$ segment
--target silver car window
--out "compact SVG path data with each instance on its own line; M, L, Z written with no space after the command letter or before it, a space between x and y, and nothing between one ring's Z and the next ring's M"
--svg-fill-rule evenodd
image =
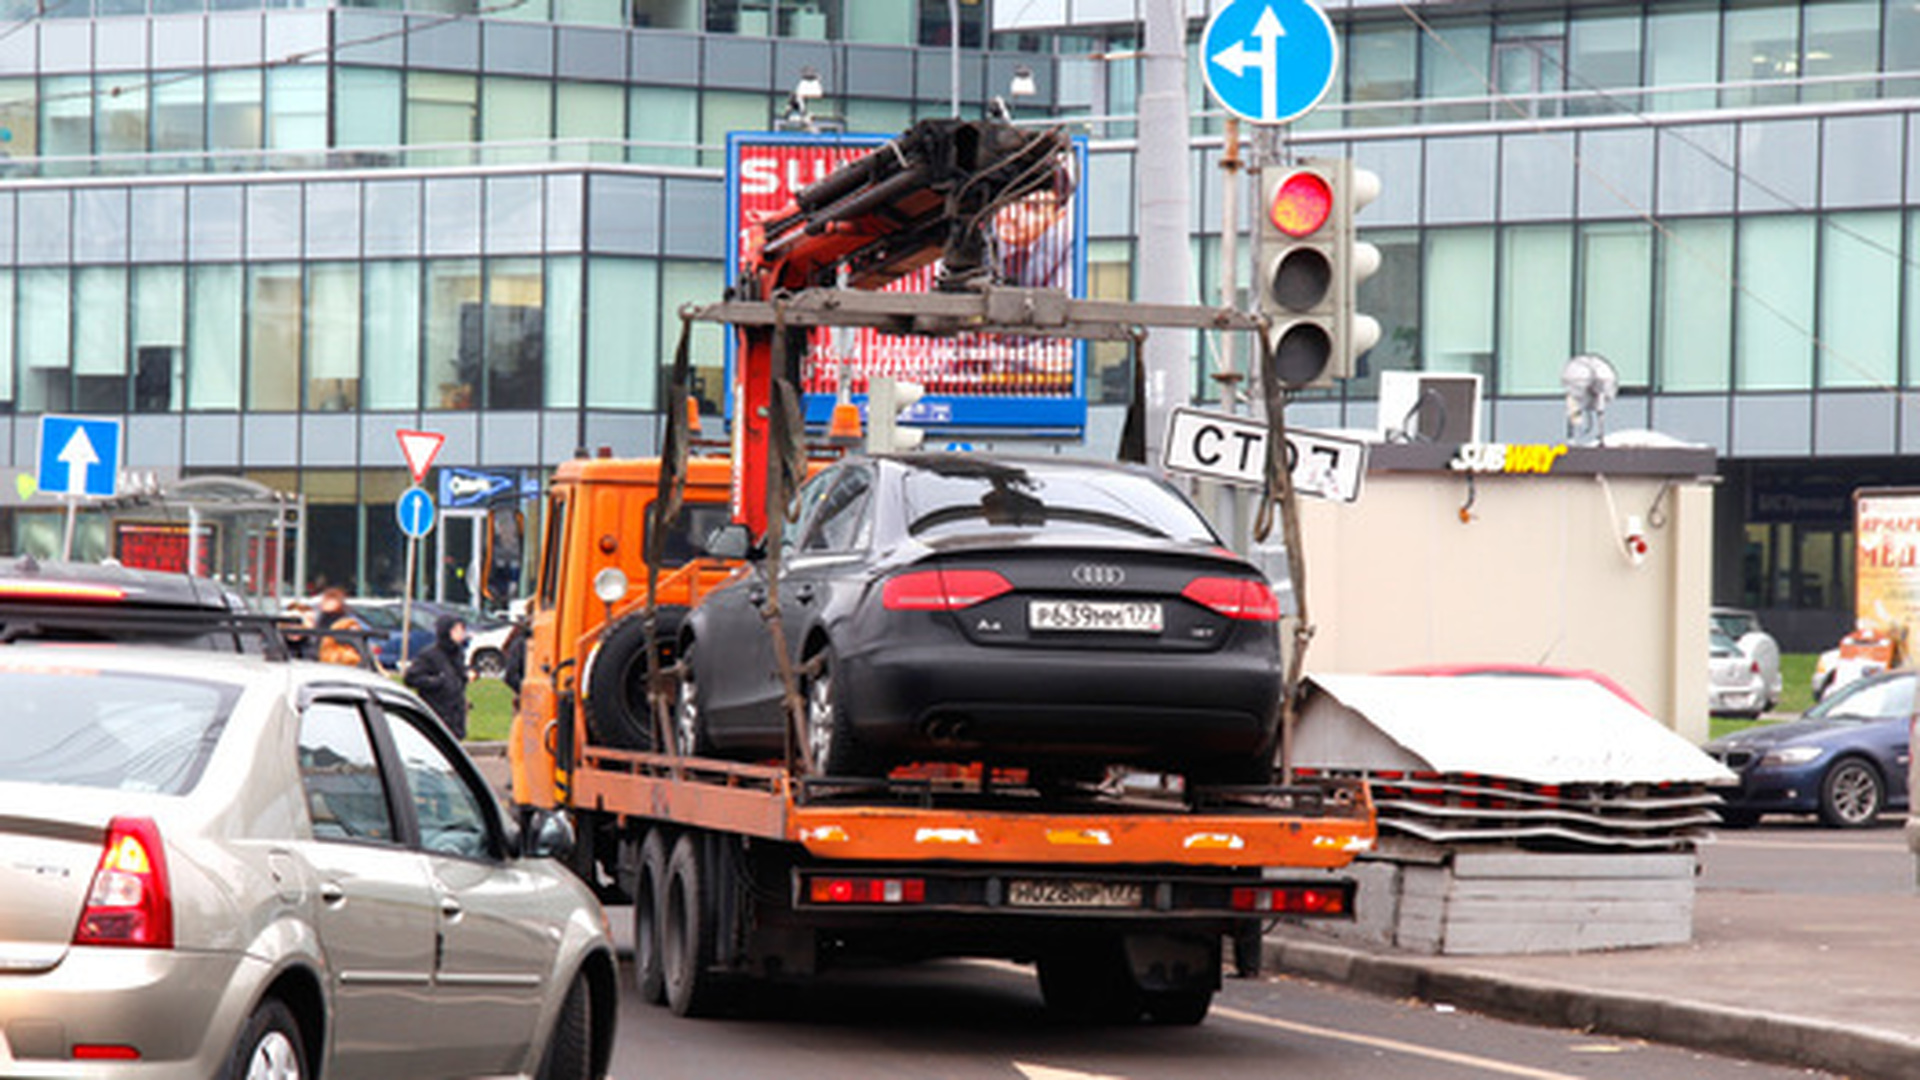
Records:
M422 849L430 853L468 858L488 858L496 853L488 817L480 798L448 756L419 728L422 723L435 723L392 708L388 710L393 741L399 754L415 808Z
M0 715L0 781L21 781L164 794L184 794L195 785L238 697L236 687L168 677L98 671L75 668L0 671L0 699L8 703Z
M302 718L299 745L299 762L315 839L391 843L396 839L391 805L381 776L371 736L360 709L351 704L320 701L308 707Z

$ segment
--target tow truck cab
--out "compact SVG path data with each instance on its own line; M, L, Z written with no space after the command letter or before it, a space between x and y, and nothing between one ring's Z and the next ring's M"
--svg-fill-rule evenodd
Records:
M508 746L515 803L536 807L557 807L554 752L560 735L555 721L580 715L576 708L562 709L562 697L576 698L589 664L617 658L592 656L597 645L609 652L642 637L640 619L647 605L650 574L646 558L659 479L660 459L581 458L563 463L553 476L548 494L537 592L529 608L529 633L524 677ZM729 464L723 457L689 460L682 509L659 540L657 641L670 644L687 609L731 574L736 564L697 557L705 536L728 521ZM611 568L620 571L627 584L623 597L609 604L596 596L595 578ZM595 704L604 711L621 707L621 702L604 700ZM585 724L569 737L585 737Z

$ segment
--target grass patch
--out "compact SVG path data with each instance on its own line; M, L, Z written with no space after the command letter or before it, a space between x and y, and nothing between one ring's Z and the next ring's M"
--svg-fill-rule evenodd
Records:
M501 679L485 678L468 682L469 711L467 740L472 741L495 741L505 739L510 728L513 695Z
M1709 723L1709 738L1717 738L1755 726L1776 722L1781 718L1798 716L1814 704L1810 684L1810 677L1817 660L1814 654L1784 654L1781 659L1782 683L1781 698L1768 718L1753 720L1712 716Z

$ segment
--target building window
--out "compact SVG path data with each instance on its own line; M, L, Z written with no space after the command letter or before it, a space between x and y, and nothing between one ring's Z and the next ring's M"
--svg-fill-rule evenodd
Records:
M671 363L671 352L661 353L657 344L660 337L679 334L680 319L660 319L660 263L650 260L597 257L590 260L587 269L586 399L596 407L618 409L643 409L655 406L655 377L664 356Z
M1133 297L1133 244L1130 240L1091 240L1088 245L1088 299L1130 301ZM1090 404L1126 404L1132 398L1130 348L1125 342L1092 342L1088 349L1087 393Z
M144 76L125 74L97 76L96 146L99 154L136 154L145 152L148 147L148 92Z
M660 334L657 356L661 365L672 363L683 325L677 315L682 306L694 303L708 303L719 294L724 284L723 263L674 260L660 263L661 303ZM725 332L719 324L694 322L691 326L690 363L693 369L691 392L700 400L703 412L717 411L726 391L724 379ZM644 394L651 396L652 390L643 390Z
M191 282L186 405L189 410L234 410L239 408L240 365L242 353L243 300L241 267L231 264L209 264L192 267Z
M1423 367L1432 371L1476 373L1489 380L1488 392L1493 392L1494 308L1495 252L1492 228L1459 229L1429 230L1426 236L1426 271L1423 278Z
M268 75L267 124L266 146L276 150L321 150L327 147L327 68L315 65L295 65L273 68Z
M634 26L642 28L680 30L698 30L700 26L700 14L701 0L631 0L631 19Z
M1897 384L1900 322L1901 246L1901 214L1897 211L1828 214L1821 225L1819 328L1819 369L1821 385L1831 387L1889 388Z
M952 40L952 13L946 0L920 0L920 20L919 43L924 46L948 47ZM983 0L958 0L960 43L963 49L979 49L983 39L986 5Z
M365 387L362 407L374 410L410 410L420 408L420 340L422 323L420 297L420 264L412 261L385 261L365 263L362 274L365 289L363 311Z
M401 72L381 69L341 67L335 70L335 146L397 148L403 141L402 129L403 101Z
M1568 28L1566 90L1581 95L1569 100L1568 112L1573 115L1602 115L1620 111L1640 111L1648 106L1637 89L1641 86L1641 41L1642 21L1637 9L1610 9L1573 15Z
M1425 123L1439 123L1484 120L1490 115L1485 101L1489 97L1488 75L1490 69L1491 29L1486 22L1448 22L1437 20L1432 23L1433 35L1422 38L1421 95L1423 99L1466 99L1480 104L1448 104L1427 106L1422 110Z
M555 120L555 137L562 140L581 140L584 144L563 148L564 160L619 162L623 148L619 145L625 136L626 90L618 85L595 83L564 82L559 84Z
M1719 79L1719 5L1709 0L1664 0L1647 15L1646 39L1649 49L1648 82L1651 87L1682 87L1674 92L1649 94L1649 107L1653 112L1712 108L1716 100L1711 85Z
M1356 304L1358 310L1374 317L1381 325L1381 339L1359 359L1356 369L1357 380L1349 383L1349 394L1372 395L1378 392L1378 373L1389 370L1410 370L1418 368L1420 323L1421 265L1419 233L1413 230L1368 230L1361 237L1381 252L1380 270L1358 285Z
M259 69L217 71L208 77L209 97L208 150L256 150L263 146L262 73Z
M1502 395L1552 393L1560 391L1560 374L1570 353L1572 334L1574 245L1571 225L1508 227L1503 236L1497 384Z
M0 159L25 159L37 156L39 141L39 102L36 80L31 78L0 79Z
M1737 278L1739 289L1735 304L1736 388L1746 390L1803 390L1812 386L1812 335L1814 324L1814 272L1816 253L1815 219L1795 214L1742 218L1738 224Z
M629 160L635 163L674 165L694 165L697 159L696 144L699 138L699 91L687 88L634 86L629 90Z
M183 375L185 272L180 266L146 266L133 271L133 342L134 364L133 410L142 413L168 412L181 400L179 389Z
M1592 223L1580 227L1580 257L1581 301L1576 352L1599 354L1610 362L1624 386L1643 388L1650 384L1653 311L1653 231L1648 225L1636 223Z
M406 117L404 140L409 146L468 145L475 141L478 115L478 80L472 76L413 70L406 74ZM417 164L460 163L464 155L458 152L409 153L409 160Z
M1731 368L1733 224L1724 218L1668 221L1659 248L1659 321L1656 328L1660 389L1670 392L1727 390Z
M246 397L249 411L294 411L299 408L302 328L302 276L299 264L256 264L248 268L247 315L248 339Z
M1728 87L1721 91L1721 106L1731 108L1794 102L1796 87L1790 82L1800 77L1799 34L1799 5L1757 0L1735 0L1723 16L1724 37L1722 78L1729 83L1781 83L1775 87L1765 85Z
M878 4L869 2L844 5L842 38L848 42L878 44L909 45L913 43L916 31L914 9L908 4L899 2Z
M44 77L41 81L43 131L40 138L42 153L49 157L84 157L92 154L93 114L92 79L87 76Z
M495 410L528 410L540 408L544 401L544 350L545 328L544 281L540 259L502 259L489 261L484 327L487 379L485 408ZM463 313L463 323L471 316Z
M66 268L19 270L19 362L21 370L21 407L28 412L57 411L70 408L70 332L71 320L70 271Z
M151 142L153 150L162 153L202 153L207 147L206 126L205 77L199 74L187 72L156 72L152 82ZM172 167L180 167L180 163L168 163Z
M127 410L127 347L128 275L124 267L91 266L75 270L76 304L85 317L75 321L73 349L74 408L94 412L121 412Z
M1418 40L1415 28L1397 23L1355 23L1349 34L1349 47L1346 59L1348 71L1348 99L1353 105L1347 120L1355 126L1378 126L1410 123L1415 117L1411 108L1382 109L1364 107L1374 103L1406 103L1415 100L1417 84Z
M1881 0L1824 0L1804 6L1804 48L1800 73L1810 79L1836 78L1842 81L1810 85L1802 88L1802 101L1837 101L1875 99L1880 91L1877 80L1862 77L1879 72L1881 33Z
M353 263L316 263L309 265L306 321L308 370L305 407L319 411L353 411L360 407L361 281L360 265Z
M481 316L484 308L480 263L476 260L433 260L426 263L425 324L427 408L462 411L478 407L484 356Z
M1505 100L1499 103L1492 114L1495 119L1558 117L1561 111L1561 101L1556 98L1543 99L1542 95L1556 94L1564 87L1566 41L1561 37L1529 37L1496 41L1493 46L1494 76L1498 92Z
M551 410L580 407L581 346L584 312L583 261L576 257L548 259L546 263L544 350L545 368L545 406Z
M483 159L489 163L539 161L547 159L548 148L543 144L552 137L552 83L544 80L491 76L483 82L480 116L482 141L490 143L512 143L520 145L488 148Z

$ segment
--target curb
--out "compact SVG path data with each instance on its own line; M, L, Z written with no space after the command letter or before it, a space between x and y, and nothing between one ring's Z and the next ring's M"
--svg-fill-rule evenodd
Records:
M1425 960L1377 954L1331 944L1270 937L1263 942L1262 969L1338 983L1373 994L1454 1005L1490 1015L1532 1024L1644 1039L1744 1059L1820 1069L1863 1080L1907 1080L1920 1074L1920 1040L1882 1031L1853 1028L1772 1013L1439 967Z
M507 750L506 742L499 740L465 742L463 745L467 753L473 758L494 757L505 757Z

